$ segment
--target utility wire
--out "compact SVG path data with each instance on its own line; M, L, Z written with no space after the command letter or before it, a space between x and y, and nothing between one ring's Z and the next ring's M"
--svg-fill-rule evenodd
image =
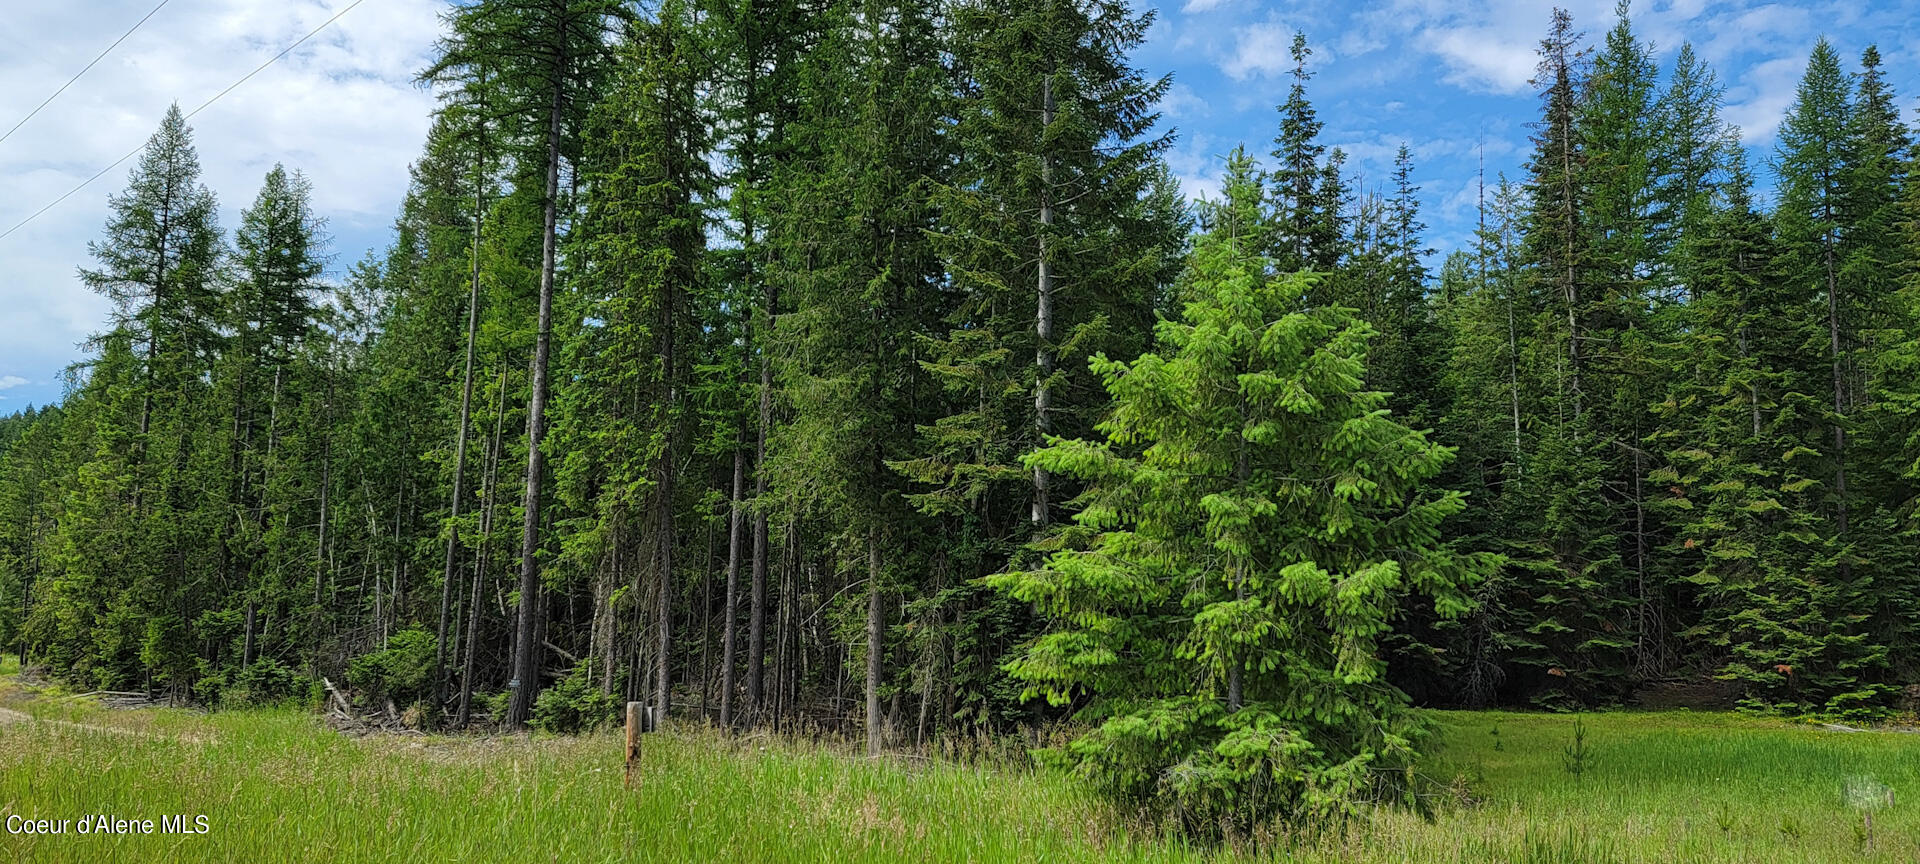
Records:
M354 2L337 12L333 16L274 56L185 115L185 119L190 119L307 41L366 0L354 0ZM9 236L140 152L146 147L143 143L23 220L0 234L0 241Z
M57 90L31 111L4 134L0 134L0 142L3 142L18 130L67 89L115 48L129 37L171 1L163 0L150 11Z

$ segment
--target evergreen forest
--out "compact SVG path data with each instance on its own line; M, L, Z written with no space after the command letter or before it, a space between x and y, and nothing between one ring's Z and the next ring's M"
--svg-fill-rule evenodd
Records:
M1622 6L1590 39L1564 11L1541 16L1530 146L1521 172L1479 178L1478 230L1466 248L1428 249L1418 167L1405 146L1385 182L1364 183L1321 133L1306 35L1296 35L1271 136L1227 153L1218 195L1191 200L1174 178L1158 107L1172 81L1131 61L1154 17L1112 0L473 0L448 7L435 62L418 75L441 98L385 249L338 269L310 183L292 163L267 172L236 225L222 226L183 112L169 111L126 176L78 276L111 304L57 403L0 418L0 641L23 665L82 690L137 691L210 709L321 698L320 684L401 709L418 728L580 731L618 722L626 701L646 702L668 723L847 736L874 754L1064 730L1046 757L1112 797L1170 814L1197 830L1414 795L1412 767L1431 735L1422 707L1598 710L1683 693L1758 712L1866 723L1902 709L1920 678L1920 159L1877 50L1843 58L1824 40L1810 54L1773 148L1750 151L1723 115L1725 83L1687 46L1663 69Z

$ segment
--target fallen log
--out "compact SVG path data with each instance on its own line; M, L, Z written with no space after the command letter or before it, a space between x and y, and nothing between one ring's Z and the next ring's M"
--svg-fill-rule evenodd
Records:
M351 716L352 710L350 701L326 678L322 677L321 681L325 690L337 703L342 712Z
M555 645L551 641L542 640L542 645L549 650L559 655L571 663L578 665L579 660L575 655Z

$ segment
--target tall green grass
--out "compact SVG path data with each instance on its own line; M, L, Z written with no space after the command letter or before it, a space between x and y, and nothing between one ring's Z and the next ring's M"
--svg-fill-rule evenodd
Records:
M209 817L205 836L10 836L0 833L0 858L39 862L164 861L462 861L1021 862L1270 860L1328 862L1909 862L1920 858L1920 819L1905 794L1920 794L1920 736L1834 733L1730 715L1614 714L1587 717L1590 762L1578 780L1561 767L1573 720L1558 715L1441 713L1446 745L1429 763L1441 808L1431 820L1403 811L1383 811L1342 834L1277 842L1264 849L1198 850L1129 826L1056 775L894 758L868 761L831 748L692 730L647 736L638 787L622 788L621 741L613 734L570 738L344 737L297 712L116 711L0 683L0 706L40 719L0 723L0 813L71 819L92 813L156 819L171 812ZM1895 789L1895 805L1875 814L1876 839L1870 852L1842 792L1847 778L1866 774Z

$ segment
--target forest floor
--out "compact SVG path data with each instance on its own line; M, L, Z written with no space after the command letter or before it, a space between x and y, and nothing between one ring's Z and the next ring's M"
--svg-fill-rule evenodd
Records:
M0 662L0 816L74 821L63 835L0 834L0 859L34 862L193 861L916 862L1244 861L1409 862L1899 862L1920 861L1920 735L1834 730L1732 714L1614 713L1585 715L1587 756L1578 776L1567 770L1574 718L1566 715L1441 711L1446 745L1425 768L1447 791L1434 818L1384 809L1342 836L1275 844L1264 851L1194 849L1125 825L1058 775L1028 770L957 765L912 758L866 760L838 747L691 729L648 735L636 788L623 789L620 736L343 736L300 711L110 710L89 699L20 684ZM154 834L75 833L83 816L155 820ZM205 834L160 834L163 815L206 816ZM1849 786L1876 790L1871 837Z

